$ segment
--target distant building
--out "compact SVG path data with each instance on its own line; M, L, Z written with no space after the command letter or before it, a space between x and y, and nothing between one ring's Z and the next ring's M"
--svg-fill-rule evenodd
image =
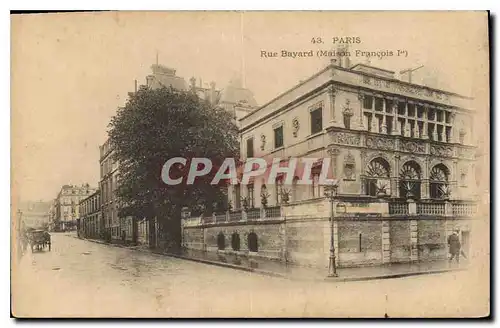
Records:
M186 82L183 78L176 75L176 70L162 65L155 64L151 66L152 74L148 75L146 78L147 87L150 88L155 89L163 87L172 87L179 90L187 90L187 86Z
M26 202L22 202L19 207L20 213L22 217L22 221L26 228L32 228L37 229L44 228L48 228L49 222L49 213L51 202L37 201L28 201Z
M54 231L59 231L74 230L76 227L76 219L79 218L79 202L96 191L96 188L91 187L88 183L79 186L75 185L63 185L56 198L54 206L55 206ZM47 208L47 214L49 211L50 207L50 203Z
M86 238L92 238L96 239L100 237L101 228L100 224L101 222L101 194L99 189L89 196L83 199L80 203L79 232L78 230L79 236Z

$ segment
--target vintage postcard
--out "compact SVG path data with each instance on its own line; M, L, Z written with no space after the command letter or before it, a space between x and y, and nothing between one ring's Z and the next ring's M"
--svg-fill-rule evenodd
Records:
M12 255L11 260L12 316L19 318L79 317L84 318L211 318L215 317L272 318L478 318L490 315L490 211L489 120L490 104L488 11L432 11L188 12L97 12L26 14L11 14Z

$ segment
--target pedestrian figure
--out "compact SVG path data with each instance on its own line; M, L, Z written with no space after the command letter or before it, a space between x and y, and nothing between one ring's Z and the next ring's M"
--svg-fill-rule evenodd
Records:
M449 261L451 262L454 258L458 264L461 252L461 245L458 234L459 230L457 230L453 232L453 234L448 237L448 242L450 257Z

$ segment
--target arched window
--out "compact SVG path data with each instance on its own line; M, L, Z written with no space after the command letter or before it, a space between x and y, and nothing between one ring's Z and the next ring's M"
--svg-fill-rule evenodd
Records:
M248 234L248 250L251 252L257 252L258 250L258 238L256 233L254 232L252 232Z
M234 232L231 237L231 241L232 249L235 251L239 251L240 249L240 237L238 233L236 232Z
M379 191L389 193L390 181L390 164L384 159L379 157L372 160L369 164L366 171L365 186L365 194L372 196L376 196Z
M220 232L217 237L217 245L219 250L224 250L225 248L225 237L223 233L224 232Z
M420 199L421 177L421 171L420 167L415 161L410 161L404 164L400 172L400 197L405 198L411 197L416 199Z
M438 164L431 169L429 180L430 179L429 189L430 187L430 198L440 199L445 198L449 196L448 182L449 172L446 166L442 164Z

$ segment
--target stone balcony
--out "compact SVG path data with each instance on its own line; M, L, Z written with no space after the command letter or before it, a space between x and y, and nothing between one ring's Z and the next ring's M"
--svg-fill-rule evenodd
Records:
M411 200L405 201L381 200L345 201L340 199L336 201L335 214L336 218L345 217L377 217L381 218L402 217L450 217L454 218L465 217L474 217L477 213L477 204L472 202L456 201L415 201ZM243 224L249 222L257 222L287 220L296 220L328 218L331 216L331 203L324 197L290 203L279 206L262 209L257 208L246 210L239 210L230 212L214 214L209 216L191 217L183 221L183 227L219 225L226 225Z

